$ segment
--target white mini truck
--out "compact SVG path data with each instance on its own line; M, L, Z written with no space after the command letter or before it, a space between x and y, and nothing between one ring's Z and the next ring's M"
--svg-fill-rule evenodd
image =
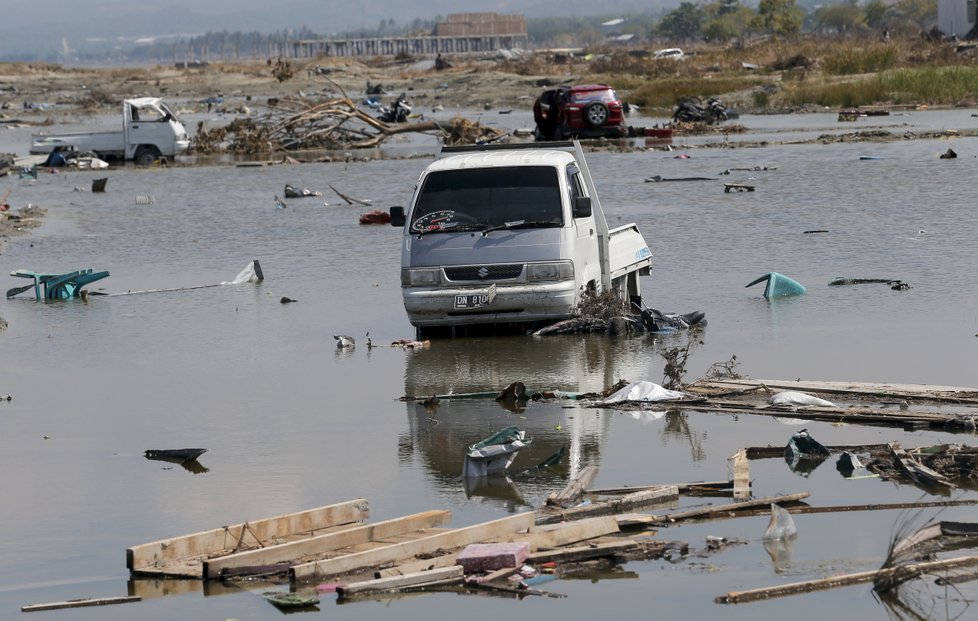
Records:
M122 107L121 129L106 131L32 135L30 154L42 154L57 151L91 152L104 159L132 160L139 165L148 165L163 156L171 157L186 151L189 146L189 140L185 127L161 99L154 97L145 97L124 100Z
M575 141L513 145L486 145L443 148L439 157L422 172L409 209L391 207L391 224L404 227L401 251L401 284L405 310L419 337L440 332L452 335L470 332L472 327L511 326L534 328L572 317L586 292L612 291L627 302L641 305L639 276L650 274L652 254L635 223L609 229L579 142Z

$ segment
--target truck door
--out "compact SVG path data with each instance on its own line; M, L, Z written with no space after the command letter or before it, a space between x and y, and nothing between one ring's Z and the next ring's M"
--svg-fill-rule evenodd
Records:
M575 243L573 253L575 272L575 278L579 287L594 287L596 291L601 285L600 272L600 262L597 241L597 233L593 214L587 218L573 218ZM575 197L587 196L584 180L582 179L580 171L576 165L571 164L566 168L569 205L573 206Z
M164 112L155 106L151 105L137 106L133 103L127 103L127 114L128 118L127 131L126 158L132 159L137 148L141 145L151 145L157 148L157 155L164 152L163 146L167 144L167 140L172 141L172 131Z

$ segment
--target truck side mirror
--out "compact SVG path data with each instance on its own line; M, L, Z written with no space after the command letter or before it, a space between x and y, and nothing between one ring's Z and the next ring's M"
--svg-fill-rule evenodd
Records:
M584 196L574 198L572 209L572 214L574 218L586 218L592 216L592 206L590 197Z
M390 215L390 222L392 226L399 227L403 227L406 221L404 209L402 206L392 206L389 211Z

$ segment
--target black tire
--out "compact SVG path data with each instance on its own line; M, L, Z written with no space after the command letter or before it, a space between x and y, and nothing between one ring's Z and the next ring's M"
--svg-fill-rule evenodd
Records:
M139 146L134 155L134 163L138 166L148 166L153 164L160 156L158 149L152 146Z
M594 102L589 104L584 108L583 112L585 120L591 127L600 127L606 124L610 116L610 112L608 108L605 104L598 102Z

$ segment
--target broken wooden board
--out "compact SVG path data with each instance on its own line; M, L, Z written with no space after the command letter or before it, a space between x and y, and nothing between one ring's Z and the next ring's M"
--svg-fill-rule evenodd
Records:
M799 419L856 424L892 426L915 429L924 428L932 428L944 430L967 430L969 423L974 424L973 417L947 412L895 411L877 410L865 407L847 407L807 406L790 409L775 408L766 404L759 405L743 401L725 400L712 398L692 403L670 402L670 407L676 409L690 409L702 411L752 414L773 417L789 417Z
M731 457L734 476L734 489L733 496L735 500L743 500L750 497L750 483L749 464L746 449L741 449Z
M504 518L391 545L383 546L330 559L300 564L293 567L289 573L291 583L301 582L346 574L388 563L402 561L424 554L431 554L439 550L450 550L463 547L471 543L483 542L529 529L534 523L535 512L526 512Z
M674 485L677 489L679 494L700 495L720 495L732 493L734 480L727 481L705 482L707 481L672 484L655 484L600 488L591 488L587 490L586 494L604 496L629 494L635 492L662 487L664 485Z
M455 565L450 567L435 569L408 574L358 582L341 586L336 589L340 598L347 598L357 595L393 591L408 587L413 587L435 583L442 584L448 584L454 582L462 582L464 576L463 567Z
M574 479L570 481L566 487L561 491L550 494L547 499L546 504L550 506L567 507L575 503L585 492L596 477L598 472L597 466L593 465L589 465L584 467Z
M733 379L707 380L703 379L686 387L687 391L700 394L709 390L736 391L757 390L765 387L775 390L786 390L838 394L845 394L869 397L896 398L978 404L978 388L919 384L881 383L830 381L778 380L758 379Z
M516 541L528 541L532 551L556 548L607 535L619 533L619 525L614 516L602 516L558 524L534 526L528 534L512 539Z
M457 564L457 559L460 549L452 553L419 560L413 560L405 562L398 562L389 567L382 568L374 572L375 579L402 575L434 569L449 567Z
M141 598L137 596L126 596L124 597L115 597L84 599L80 599L40 604L26 605L21 607L22 612L31 612L70 608L111 605L136 602L141 601Z
M841 575L820 579L791 583L777 586L741 591L733 591L715 598L715 603L745 603L789 595L809 592L869 582L884 578L893 577L903 580L923 575L929 572L978 565L978 556L965 557L903 565L882 569Z
M811 496L808 492L762 498L735 503L692 509L653 517L656 522L663 523L670 523L693 519L715 519L725 517L736 517L736 512L742 510L766 505L788 503L798 501Z
M751 460L775 458L784 458L785 454L785 446L767 446L745 447L747 459ZM826 445L825 448L831 452L839 452L862 453L876 452L888 450L888 444L864 444L862 445Z
M434 510L356 527L286 543L220 557L203 561L203 578L214 579L221 577L223 571L252 566L258 567L302 559L306 560L349 547L415 532L446 524L451 521L451 513L443 510Z
M577 520L588 517L619 514L627 512L639 507L678 501L678 488L674 486L659 486L628 494L612 500L596 502L590 504L552 512L541 511L535 521L538 525Z
M953 483L937 472L925 466L911 456L896 442L891 442L888 446L892 457L900 470L913 481L919 485L924 487L950 489L956 487Z
M207 559L313 535L331 529L339 529L369 518L369 504L364 498L299 512L282 515L143 544L127 549L127 566L134 575L176 576L196 578L203 578L202 562Z
M623 540L618 542L579 546L539 552L531 554L527 562L531 564L550 562L564 562L581 561L611 556L623 553L639 545L633 540Z

